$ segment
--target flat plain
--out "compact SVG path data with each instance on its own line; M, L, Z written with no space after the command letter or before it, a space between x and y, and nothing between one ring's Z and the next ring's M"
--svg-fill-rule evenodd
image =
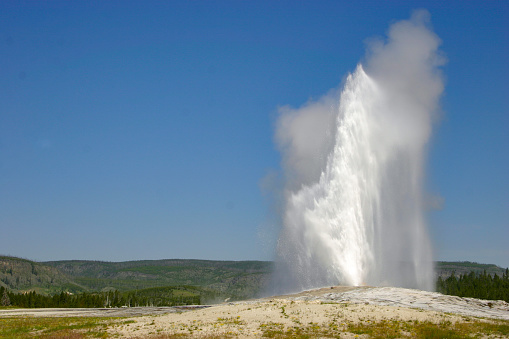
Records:
M191 337L216 338L228 337L249 338L267 337L284 338L306 338L329 337L352 338L413 338L417 337L438 338L463 338L467 337L498 338L509 337L509 304L503 301L492 301L443 295L438 293L390 287L349 287L335 286L288 295L218 304L208 307L186 308L140 308L47 310L12 309L0 310L0 325L22 320L32 321L33 331L27 330L22 333L0 332L5 337L67 337L76 338L89 337L156 338ZM37 320L58 319L65 320L68 325L55 330L36 326ZM86 319L94 319L79 328L78 324Z

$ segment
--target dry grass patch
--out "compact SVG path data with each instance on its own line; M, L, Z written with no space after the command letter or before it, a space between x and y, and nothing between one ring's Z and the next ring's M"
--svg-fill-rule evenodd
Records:
M338 324L333 322L325 326L312 323L302 326L285 327L282 323L268 323L260 325L260 330L263 337L274 338L339 338L344 337L345 333L372 338L446 338L453 339L487 337L490 338L504 338L509 336L509 321L481 321L477 320L466 322L459 322L453 323L446 321L435 323L428 321L416 321L385 320L377 322L371 322L367 321L358 323L348 323Z
M46 318L42 317L13 317L11 318L0 318L0 338L31 338L35 337L44 338L104 338L108 336L106 331L108 327L116 321L116 318L90 318L68 317L50 317Z

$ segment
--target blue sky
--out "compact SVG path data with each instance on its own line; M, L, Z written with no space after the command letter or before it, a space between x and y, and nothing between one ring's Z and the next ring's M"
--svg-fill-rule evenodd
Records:
M280 168L280 157L274 145L274 123L280 106L298 107L340 85L364 58L367 38L383 37L390 23L408 18L414 8L429 10L435 33L443 40L442 49L449 62L443 67L446 83L440 122L435 125L428 163L428 191L443 198L443 207L429 213L429 227L438 260L468 260L509 266L509 165L508 68L509 42L509 3L504 1L357 1L32 1L4 1L0 3L0 236L0 253L38 260L87 259L116 261L137 259L190 258L243 260L250 259L271 260L277 231L268 201L259 188L263 177Z

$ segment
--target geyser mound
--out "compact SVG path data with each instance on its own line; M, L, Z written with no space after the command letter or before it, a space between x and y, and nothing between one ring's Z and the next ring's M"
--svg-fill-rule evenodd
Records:
M443 87L439 66L444 63L437 49L441 42L429 27L429 14L425 11L416 11L408 21L397 22L390 27L387 41L372 43L364 68L361 64L348 78L338 100L333 92L298 109L282 109L275 135L282 155L285 178L284 205L281 216L282 228L278 242L275 279L276 293L333 285L388 285L429 290L433 288L432 252L424 217L424 162L433 119Z

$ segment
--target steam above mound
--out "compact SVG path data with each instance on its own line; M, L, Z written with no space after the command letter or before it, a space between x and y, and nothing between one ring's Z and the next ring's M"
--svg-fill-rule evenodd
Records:
M398 22L390 27L387 41L372 43L364 68L361 64L348 78L338 101L333 93L295 110L287 108L282 110L277 129L277 138L282 155L285 174L284 206L281 218L283 226L277 248L279 263L275 279L279 292L342 284L351 285L388 285L432 290L433 286L433 272L431 248L424 218L424 163L433 120L443 88L439 67L443 62L438 50L440 40L429 28L429 14L425 11L416 11L410 20Z

